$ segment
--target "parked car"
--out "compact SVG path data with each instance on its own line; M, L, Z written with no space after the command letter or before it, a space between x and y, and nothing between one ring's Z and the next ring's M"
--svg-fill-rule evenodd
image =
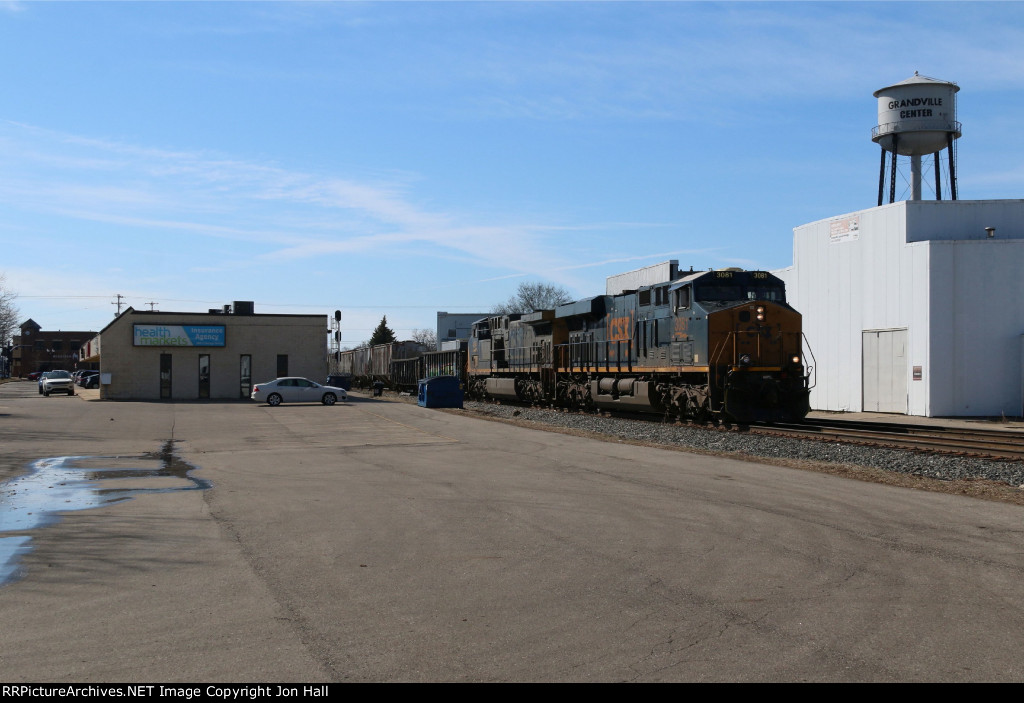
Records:
M81 385L87 389L99 388L100 382L100 375L98 371L94 373L83 376Z
M40 378L43 372L37 371L33 371L26 376L27 380L35 380L39 381Z
M333 405L339 400L343 401L347 400L347 390L338 387L322 385L301 377L284 377L267 382L259 383L254 386L251 393L250 399L266 403L271 406L277 406L284 402L320 402L325 405Z
M99 371L93 370L82 370L77 372L73 375L76 385L83 387L87 387L86 383L88 378L99 375Z
M52 392L65 393L70 396L75 394L73 379L69 371L61 370L46 372L40 382L40 391L45 396L49 396Z

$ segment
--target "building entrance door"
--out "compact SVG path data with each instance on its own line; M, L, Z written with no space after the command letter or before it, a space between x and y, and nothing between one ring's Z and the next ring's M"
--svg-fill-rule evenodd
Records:
M206 399L210 398L210 355L206 354L199 355L198 384L198 394L200 399Z
M240 398L247 399L250 397L252 389L251 372L251 355L244 354L240 356Z
M907 329L866 331L862 332L862 362L863 366L862 387L863 411L868 412L884 412L908 414L908 402Z
M172 376L171 372L172 364L172 354L160 354L160 399L171 399L171 386Z

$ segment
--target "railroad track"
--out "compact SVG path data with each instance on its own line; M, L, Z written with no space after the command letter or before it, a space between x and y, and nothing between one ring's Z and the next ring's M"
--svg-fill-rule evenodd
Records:
M923 425L817 418L809 418L800 423L783 423L742 425L727 423L712 425L693 424L694 427L703 427L710 431L726 431L845 443L978 458L1012 461L1024 461L1024 432L1015 430L963 429ZM633 421L662 423L667 420L662 416L641 412L604 409L596 414ZM501 401L500 405L531 407L527 402Z
M852 443L968 456L1020 461L1024 460L1024 432L997 430L946 428L933 426L823 419L809 419L802 423L765 425L752 425L745 429L751 433Z

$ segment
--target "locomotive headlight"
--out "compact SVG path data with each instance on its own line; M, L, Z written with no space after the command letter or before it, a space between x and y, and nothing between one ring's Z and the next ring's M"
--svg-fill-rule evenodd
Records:
M794 355L791 360L794 365L798 365L801 361L801 357L798 355Z
M739 366L751 366L751 357L746 354L742 354L739 359Z
M756 309L756 319L759 321L764 321L765 317L765 308L762 306L758 306Z

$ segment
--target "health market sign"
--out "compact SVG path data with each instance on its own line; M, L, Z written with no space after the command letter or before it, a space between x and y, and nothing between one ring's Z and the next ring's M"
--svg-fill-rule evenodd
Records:
M161 325L135 324L133 332L133 346L171 347L225 347L225 327L214 325Z

